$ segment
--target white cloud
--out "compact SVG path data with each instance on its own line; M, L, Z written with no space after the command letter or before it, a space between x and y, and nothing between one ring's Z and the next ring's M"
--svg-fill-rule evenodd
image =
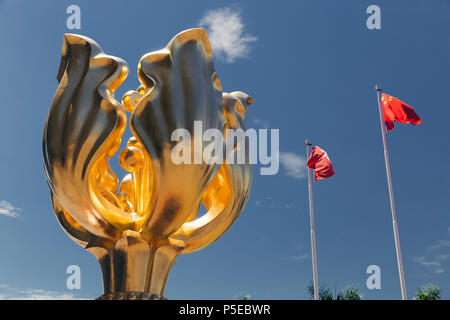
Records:
M300 179L306 177L307 172L306 167L306 158L297 154L289 152L280 152L280 161L281 165L285 168L287 175L292 177L296 179Z
M230 63L235 62L235 59L247 57L251 48L251 44L257 41L257 38L249 34L244 32L245 26L242 20L240 10L236 10L228 7L207 11L198 24L207 30L213 51L218 58Z
M22 209L18 208L15 207L7 201L5 200L1 200L0 203L0 213L1 215L5 215L9 217L15 218L20 216L18 212L19 211Z
M445 272L445 270L443 267L441 262L446 260L449 257L443 257L443 255L434 258L428 259L427 259L423 256L417 257L413 259L415 262L425 267L435 274L439 274Z
M417 257L412 259L417 263L425 267L434 274L445 273L448 263L445 262L450 259L450 254L447 249L450 248L450 240L446 239L442 239L437 241L434 245L427 247L428 253L428 257L422 256Z
M263 199L257 200L255 202L256 207L261 207L279 209L292 209L296 208L295 204L294 203L290 203L284 204L274 201L270 196Z
M450 254L440 254L436 256L436 260L441 261L445 261L449 259L450 258Z
M307 251L306 253L305 251L306 247L302 244L297 243L296 241L293 243L295 247L295 253L290 256L289 259L290 261L299 262L306 260L307 260L311 257L310 256Z
M262 119L254 118L252 118L252 122L258 127L264 129L270 129L270 124L266 121Z
M430 250L438 250L443 248L447 248L450 247L450 240L439 240L436 244L428 248Z
M302 261L308 259L309 255L308 254L304 254L302 255L294 255L290 257L290 260L297 261Z
M75 294L66 292L60 292L41 289L19 289L13 288L8 285L0 285L0 300L83 300L88 298L82 298Z

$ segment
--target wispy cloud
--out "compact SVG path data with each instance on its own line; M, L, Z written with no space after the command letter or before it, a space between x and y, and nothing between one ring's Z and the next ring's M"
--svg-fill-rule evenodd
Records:
M274 199L270 196L263 199L257 200L255 202L256 207L261 207L279 209L292 209L296 208L295 204L291 203L283 204L277 202L273 200Z
M17 212L22 210L21 209L15 207L7 201L5 200L1 200L0 203L0 213L1 215L5 215L9 217L14 218L18 217L21 215Z
M442 273L446 271L444 267L442 266L442 262L448 259L450 255L438 255L438 256L431 258L427 258L423 256L417 257L413 259L415 262L425 267L433 273L438 274Z
M439 240L436 244L428 248L429 250L434 251L444 248L449 248L450 246L450 240Z
M297 261L301 261L305 260L309 258L309 255L308 254L305 254L301 255L292 255L290 258L290 260Z
M286 171L286 174L296 179L301 179L305 177L307 172L306 167L306 158L302 156L295 153L287 152L280 152L280 162Z
M449 252L450 244L450 240L446 239L442 239L437 241L434 245L427 247L428 254L425 256L420 256L412 259L417 263L423 266L433 273L436 274L445 273L447 265L446 261L450 259L450 250ZM448 228L449 234L450 232L450 228Z
M252 122L254 123L256 127L264 129L270 129L270 124L266 121L262 119L254 118L252 118Z
M295 249L295 253L290 256L289 259L290 261L297 262L301 262L309 259L310 257L310 255L306 252L305 251L306 247L302 244L298 244L297 242L294 242Z
M218 58L230 63L234 62L238 59L247 57L249 52L251 49L251 44L257 41L256 37L249 34L244 31L245 25L242 20L240 9L235 9L228 7L207 11L200 21L199 24L207 30L213 51Z
M19 289L13 288L8 285L1 284L0 287L0 300L84 300L90 298L84 298L72 293L55 291L40 289Z

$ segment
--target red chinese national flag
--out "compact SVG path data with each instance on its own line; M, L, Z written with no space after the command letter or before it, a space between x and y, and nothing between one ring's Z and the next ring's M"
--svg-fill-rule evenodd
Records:
M315 177L315 181L333 176L335 172L333 168L327 153L319 147L315 146L312 148L312 152L307 162L307 166L314 170Z
M405 123L410 123L416 125L422 122L421 118L417 115L413 108L409 106L405 103L398 99L389 95L382 93L382 97L383 113L385 124L388 131L394 129L394 121Z

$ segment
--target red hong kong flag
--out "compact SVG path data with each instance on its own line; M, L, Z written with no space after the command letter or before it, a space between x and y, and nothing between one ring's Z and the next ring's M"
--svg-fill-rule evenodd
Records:
M333 176L335 173L327 153L322 149L317 146L312 147L312 152L307 162L307 166L314 170L315 177L315 181Z
M421 118L417 115L413 108L409 106L405 103L398 99L389 95L383 93L382 96L383 114L386 127L388 131L394 129L394 121L405 123L410 123L416 125L422 122Z

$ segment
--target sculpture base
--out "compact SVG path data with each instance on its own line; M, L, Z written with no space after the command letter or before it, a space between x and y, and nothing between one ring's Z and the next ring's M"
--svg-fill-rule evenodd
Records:
M86 249L94 254L98 260L102 269L104 294L96 299L101 300L167 300L164 296L164 290L170 269L174 265L174 261L182 247L177 247L173 245L154 246L138 232L128 230L123 232L123 236L116 241L92 243Z
M98 300L167 300L167 298L163 296L160 296L156 294L151 294L143 292L136 292L130 291L132 292L121 292L107 293L95 299Z

